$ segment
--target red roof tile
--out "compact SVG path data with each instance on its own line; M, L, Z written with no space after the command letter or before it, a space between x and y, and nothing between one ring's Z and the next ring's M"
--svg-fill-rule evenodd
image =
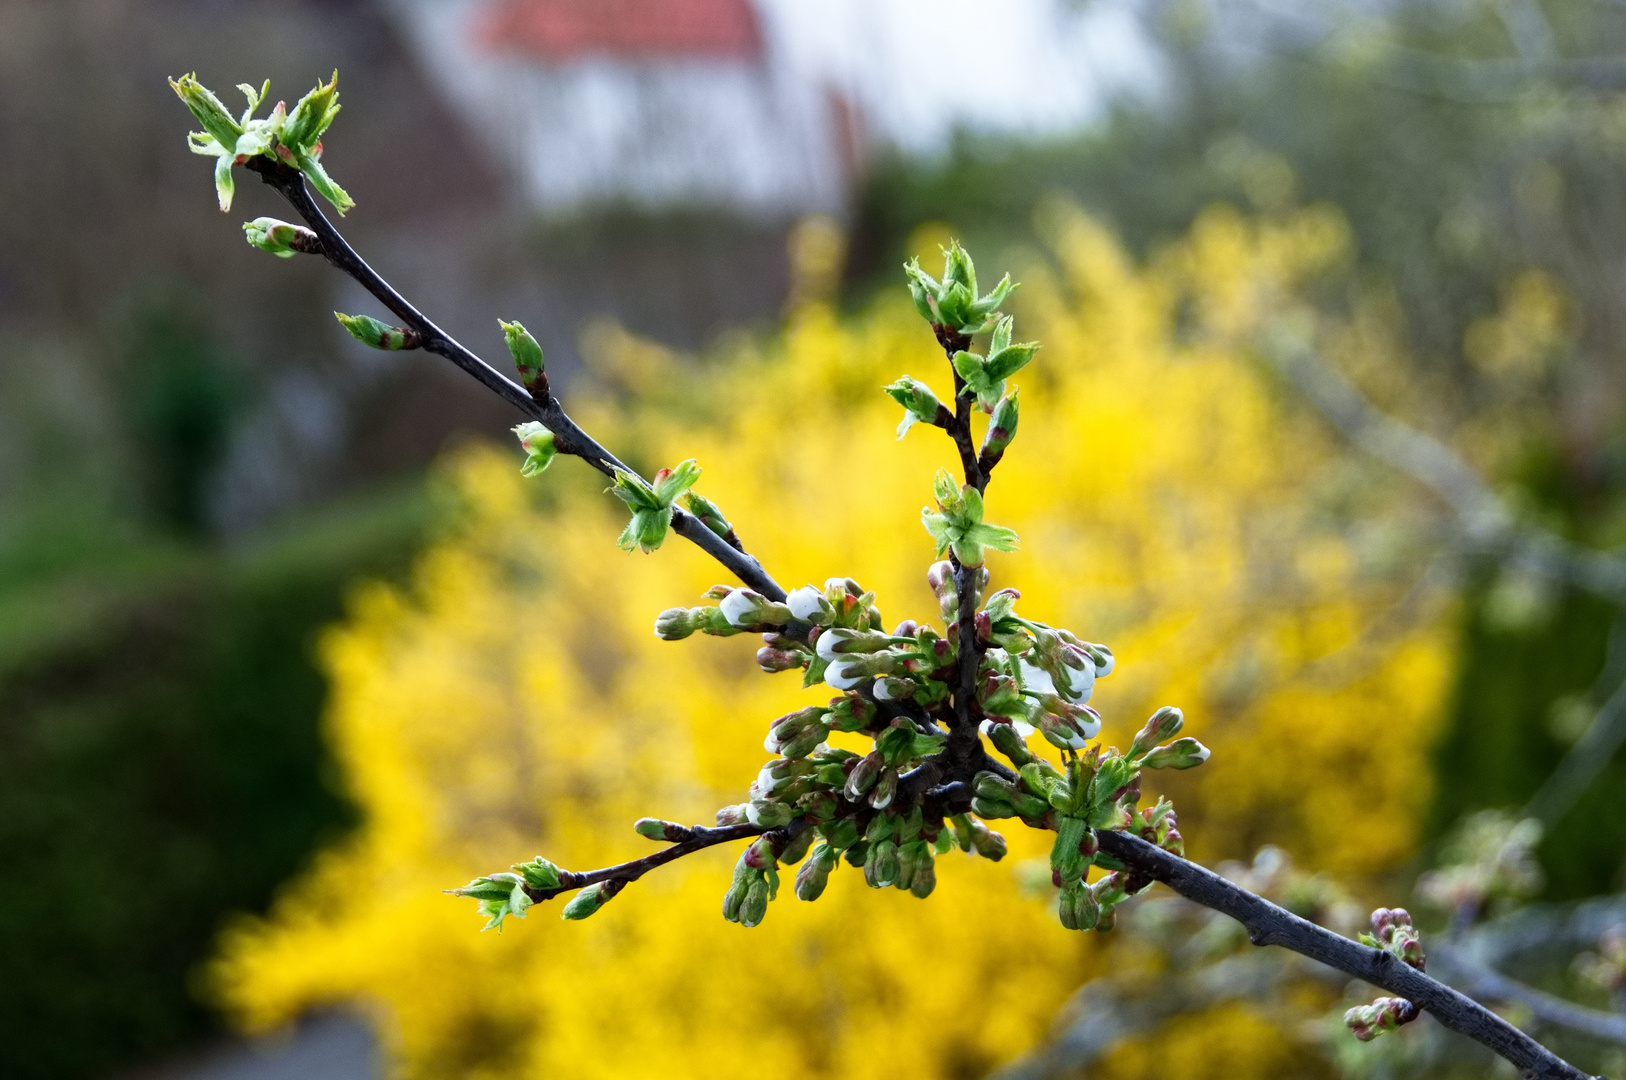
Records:
M476 25L478 40L488 48L510 50L547 60L565 60L593 54L632 58L680 57L695 56L754 58L761 54L762 44L757 20L749 0L496 0L482 12Z

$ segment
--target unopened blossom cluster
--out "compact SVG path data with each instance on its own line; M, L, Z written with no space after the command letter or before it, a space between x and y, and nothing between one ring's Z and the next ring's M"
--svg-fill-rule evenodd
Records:
M1151 883L1132 879L1096 840L1100 830L1128 830L1173 853L1184 853L1175 810L1166 799L1141 807L1141 770L1193 768L1209 755L1194 738L1177 738L1184 720L1178 708L1159 708L1123 750L1097 742L1104 723L1090 703L1097 680L1112 674L1115 661L1110 648L1020 612L1017 589L993 588L985 554L1016 550L1015 531L987 521L982 489L940 470L921 521L940 558L924 571L939 608L929 619L907 618L888 627L875 594L848 576L802 585L778 601L747 587L714 585L698 604L661 611L653 625L658 638L758 636L757 663L764 673L799 672L804 687L827 686L829 700L765 721L764 763L741 801L718 809L714 829L745 825L761 831L741 853L721 902L724 918L750 927L761 923L793 866L791 890L799 901L815 901L844 862L872 888L897 888L923 899L936 887L936 860L956 850L992 860L1003 858L1007 841L988 824L1005 818L1056 834L1050 861L1060 921L1069 929L1110 929L1116 906ZM948 354L958 396L990 417L979 454L983 471L998 463L1017 433L1017 393L1005 383L1035 355L1036 343L1012 343L1014 321L997 310L1014 286L1007 277L990 294L978 295L971 258L956 244L946 250L944 276L936 280L912 263L906 268L917 307ZM714 532L737 545L732 526L717 506L695 491L702 469L691 459L646 480L618 472L611 490L632 512L621 546L650 552L662 545L677 501ZM573 885L576 878L540 857L453 891L478 900L490 927ZM964 620L975 652L974 695L966 705L985 767L962 777L969 796L949 805L925 779L948 779L947 744L956 723ZM957 418L925 383L906 375L884 390L906 409L899 438L918 422L950 430ZM552 432L535 421L514 428L526 454L525 476L540 474L556 456ZM625 886L623 878L588 883L562 911L566 919L590 916ZM540 354L518 323L502 324L522 380L531 386L541 371ZM706 830L648 818L636 830L659 843L690 842ZM831 744L833 732L870 740L866 753ZM1058 752L1059 764L1029 747L1036 735ZM986 353L971 351L972 335L990 331ZM995 765L990 749L1010 763Z
M955 849L996 861L1006 853L1006 840L987 823L1008 818L1056 834L1050 861L1060 920L1069 929L1110 929L1117 904L1149 886L1099 849L1101 831L1129 831L1176 855L1184 852L1175 812L1166 799L1141 808L1141 770L1194 767L1209 755L1194 738L1176 738L1184 721L1179 709L1159 708L1124 751L1098 742L1103 718L1089 705L1096 681L1114 670L1111 649L1019 612L1016 589L992 589L986 554L1016 551L1017 533L987 520L984 488L1018 433L1020 398L1008 382L1034 359L1039 344L1015 340L1015 320L999 310L1016 287L1008 275L983 294L970 255L956 243L945 249L943 275L933 278L914 259L904 268L912 300L944 352L955 389L947 404L924 381L905 374L883 390L905 409L898 438L918 424L942 428L960 454L963 478L939 471L920 520L937 556L924 572L939 605L934 618L886 625L874 594L846 576L800 587L778 599L746 587L715 586L699 606L662 611L654 622L658 637L760 635L757 663L767 674L800 671L804 687L827 686L835 696L765 723L766 760L742 800L717 811L715 826L692 827L647 817L635 829L680 855L725 840L750 837L723 897L724 918L755 927L780 893L782 867L797 866L793 890L801 901L816 900L843 861L875 888L896 887L924 899L936 886L936 859ZM234 165L297 171L342 214L354 204L320 166L322 136L338 112L336 81L320 83L291 109L279 101L264 118L253 116L270 90L243 85L247 108L236 116L190 74L171 83L204 130L190 136L193 151L216 159L215 184L223 210L232 204ZM540 856L452 891L477 901L491 928L562 892L575 892L561 913L569 920L590 916L654 864L648 858L588 873L566 872ZM625 551L655 552L673 530L679 508L743 557L745 549L720 507L695 490L703 469L691 458L646 478L614 462L610 491L631 514L618 542ZM554 416L542 348L520 322L501 321L500 328L521 384L547 416ZM315 231L277 219L260 217L243 226L248 243L278 257L326 252ZM334 313L346 332L370 347L390 352L426 347L424 332L362 315ZM581 453L538 419L513 428L525 454L522 475L541 477L561 452ZM863 754L829 742L838 731L870 741ZM1059 764L1029 748L1035 735L1059 752ZM972 447L971 418L987 415L981 446Z

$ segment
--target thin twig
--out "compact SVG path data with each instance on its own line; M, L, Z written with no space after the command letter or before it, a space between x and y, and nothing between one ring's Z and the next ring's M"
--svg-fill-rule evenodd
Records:
M1476 999L1516 1003L1525 1007L1537 1020L1621 1044L1626 1045L1626 1016L1585 1007L1543 992L1506 976L1477 961L1467 952L1442 943L1429 946L1430 959L1445 966L1445 975L1465 993Z
M1455 512L1462 532L1472 545L1519 568L1551 579L1566 581L1614 604L1626 604L1626 561L1612 553L1586 548L1537 527L1518 523L1510 510L1469 465L1445 444L1377 410L1347 378L1324 362L1304 340L1283 333L1266 343L1265 354L1326 418L1360 448L1409 475L1438 494Z
M1446 1027L1483 1044L1521 1069L1528 1077L1587 1080L1588 1075L1559 1058L1529 1036L1467 996L1404 963L1386 951L1361 945L1301 918L1214 873L1125 832L1099 831L1100 848L1132 870L1164 883L1181 896L1241 922L1254 945L1276 945L1318 961L1418 1005Z
M549 890L537 889L526 886L525 890L533 901L541 902L565 892L608 880L635 881L651 870L701 850L736 840L759 836L770 831L768 827L743 823L729 826L711 827L694 826L689 829L689 838L641 858L586 872L560 871L560 886Z
M321 241L321 253L331 265L353 277L408 328L421 335L423 349L444 356L523 413L543 423L554 434L558 451L581 458L607 476L633 471L593 439L571 419L550 391L539 402L524 387L503 375L424 316L361 258L316 205L298 171L260 156L247 162L247 166L287 199ZM682 508L674 507L672 529L713 557L749 587L774 601L784 601L786 594L753 556L735 548Z

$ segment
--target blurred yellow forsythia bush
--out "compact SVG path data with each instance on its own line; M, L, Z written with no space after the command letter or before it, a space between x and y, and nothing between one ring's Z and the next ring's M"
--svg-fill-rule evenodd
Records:
M587 923L560 923L551 903L499 934L481 934L470 906L439 891L538 852L582 870L646 852L630 824L641 814L708 823L714 807L739 801L762 762L767 721L822 695L754 669L754 639L659 642L650 631L657 610L694 601L720 571L679 540L646 558L615 549L624 516L595 473L570 465L523 483L514 447L460 454L448 466L468 507L463 527L422 555L411 589L365 588L323 652L334 685L329 727L364 824L290 889L270 917L228 932L213 975L221 997L248 1028L267 1028L318 1002L360 1002L374 1009L407 1077L975 1076L1033 1044L1066 994L1109 961L1110 938L1062 930L1020 864L1047 852L1049 840L1006 822L1012 853L1004 863L947 857L930 900L864 888L860 873L842 866L818 904L800 904L786 892L755 931L724 922L718 911L737 852L719 849L652 873ZM1366 633L1406 590L1367 533L1350 529L1351 506L1381 518L1397 485L1370 482L1313 419L1299 414L1234 342L1266 316L1256 297L1285 294L1341 257L1346 235L1337 217L1314 211L1260 226L1218 210L1144 270L1078 211L1056 205L1041 219L1055 259L1023 270L1020 335L1045 345L1022 379L1023 426L990 491L991 515L1021 532L1023 552L991 561L995 585L1020 587L1025 611L1110 644L1120 663L1096 694L1108 740L1124 744L1156 704L1178 703L1215 756L1207 767L1171 778L1195 858L1244 854L1266 839L1290 847L1303 863L1359 880L1404 858L1428 783L1424 760L1449 658L1437 624ZM642 391L629 402L576 402L584 425L647 469L693 455L707 468L701 486L786 587L848 574L877 591L889 621L936 613L924 576L933 546L918 522L936 468L955 464L949 441L926 427L893 442L898 410L879 387L907 371L949 396L942 357L910 306L901 283L862 317L844 321L818 301L802 303L781 335L737 345L705 370L674 366L659 348L622 338L609 365Z

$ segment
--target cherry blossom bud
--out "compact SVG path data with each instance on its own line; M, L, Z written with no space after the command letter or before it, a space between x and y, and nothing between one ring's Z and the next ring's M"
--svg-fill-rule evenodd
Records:
M791 611L785 605L773 602L752 590L740 588L733 590L720 601L719 608L731 625L746 629L754 629L764 626L781 626L791 620Z
M919 686L911 679L892 676L877 679L874 685L874 694L877 701L898 702L912 700Z
M784 671L801 669L807 662L809 657L801 651L780 649L764 646L757 651L755 659L760 669L767 673L776 673Z
M1127 756L1131 760L1137 760L1144 756L1160 743L1178 733L1183 726L1183 712L1177 708L1165 706L1158 709L1135 737Z
M892 885L900 871L898 847L894 841L888 839L869 845L864 863L865 882L872 888L884 888Z
M1148 753L1141 762L1145 768L1156 769L1166 768L1177 769L1187 769L1195 767L1207 761L1211 752L1196 739L1187 737L1178 740L1165 746L1158 747Z
M829 710L823 707L811 706L782 717L775 721L764 744L769 752L782 754L785 758L804 758L828 736L830 727L823 721Z
M837 866L839 855L838 850L827 843L821 842L813 848L807 859L802 864L796 876L794 888L795 894L799 900L811 902L821 896L827 885L830 872Z
M996 748L1018 767L1035 759L1023 738L1013 724L988 721L982 725L983 733L987 735Z
M827 626L834 619L835 611L833 606L821 591L810 584L791 591L786 600L786 604L795 619L819 626Z
M1404 999L1392 997L1380 997L1371 1004L1350 1009L1344 1014L1344 1022L1359 1041L1368 1042L1387 1032L1395 1030L1415 1016L1417 1008Z
M721 827L745 823L750 820L749 815L749 802L720 808L716 813L716 826Z
M893 644L887 634L836 627L824 630L820 633L816 643L816 652L821 658L833 662L845 656L876 652L888 649Z
M880 774L868 797L869 805L878 810L886 809L892 802L896 795L899 781L899 771L893 767L887 767Z
M860 801L877 782L885 764L879 751L873 751L863 757L848 775L847 783L844 790L847 798L853 801Z
M857 731L865 729L875 720L876 708L872 702L856 693L851 693L831 700L828 720L832 729L843 731Z

